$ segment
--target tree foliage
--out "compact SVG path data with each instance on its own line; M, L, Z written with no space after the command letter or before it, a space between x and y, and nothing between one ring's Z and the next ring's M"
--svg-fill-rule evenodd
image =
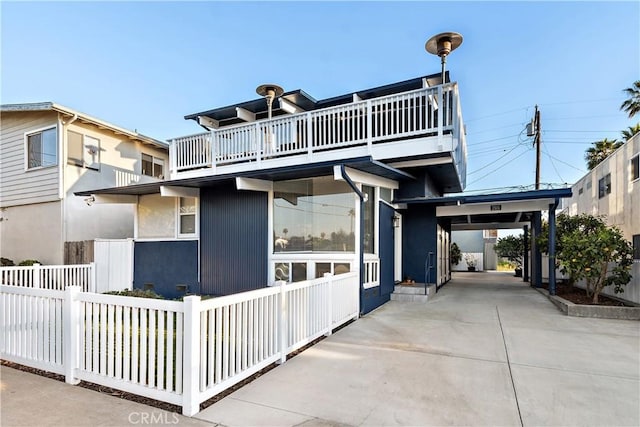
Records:
M638 133L640 133L640 122L634 126L630 126L626 129L620 132L625 142L632 138L632 137Z
M462 254L460 249L457 244L454 241L451 245L450 252L450 260L453 265L458 265L462 259Z
M524 249L524 236L521 234L517 236L511 235L498 239L494 247L494 250L499 257L506 259L515 264L517 268L522 268Z
M603 288L612 285L615 293L624 293L624 287L631 279L630 271L633 261L633 249L631 243L625 239L618 228L608 226L602 217L585 214L574 216L560 214L557 219L556 238L556 259L562 273L568 274L572 283L585 279L587 296L592 297L594 303L598 304L598 298ZM543 252L548 253L548 225L544 224L542 233L537 242Z
M585 159L587 162L587 166L589 170L591 170L604 160L616 150L623 145L622 141L613 140L605 139L598 141L594 142L592 147L588 148L585 153Z
M629 97L621 104L620 109L626 112L629 118L631 118L640 112L640 80L636 80L631 87L624 89L624 93Z

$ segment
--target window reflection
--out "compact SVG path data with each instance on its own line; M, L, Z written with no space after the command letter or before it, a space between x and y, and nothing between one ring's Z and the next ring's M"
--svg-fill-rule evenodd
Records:
M346 183L339 181L335 181L331 176L311 179L275 182L274 187L274 252L355 252L355 199L352 191Z

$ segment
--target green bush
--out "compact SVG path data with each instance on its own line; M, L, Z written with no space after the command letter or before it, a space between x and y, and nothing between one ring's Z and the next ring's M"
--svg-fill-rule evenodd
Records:
M0 257L0 266L13 266L15 265L13 260L6 258L2 257L1 259Z
M458 246L454 241L451 245L450 252L450 260L453 265L458 265L462 258L462 254L461 251Z
M35 264L42 264L40 261L32 259L22 260L18 265L21 266L32 266Z

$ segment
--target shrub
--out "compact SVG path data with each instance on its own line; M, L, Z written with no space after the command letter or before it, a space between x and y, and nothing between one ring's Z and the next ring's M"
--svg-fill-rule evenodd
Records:
M494 250L499 257L508 260L510 263L515 264L516 268L522 268L524 248L524 236L521 234L517 236L510 235L498 239L494 247Z
M40 261L32 259L27 259L22 261L17 265L22 266L32 266L35 264L42 264Z
M15 265L13 260L6 258L2 257L1 259L0 257L0 266L13 266Z
M462 259L462 255L461 251L458 246L454 241L451 245L450 252L450 260L453 265L458 265L459 263Z
M158 294L151 290L134 289L130 290L129 289L125 289L121 291L112 291L104 292L104 294L113 295L133 297L147 298L156 299L165 299L164 297Z

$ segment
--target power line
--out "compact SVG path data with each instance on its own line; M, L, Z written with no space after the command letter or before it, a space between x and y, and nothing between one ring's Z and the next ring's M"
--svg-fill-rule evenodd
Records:
M499 166L481 177L475 180L468 184L470 185L481 180L507 165L512 162L521 157L529 152L529 149L526 150L519 155L509 161L509 162Z
M518 137L521 133L520 134L516 134L503 137L486 140L479 142L471 144L466 144L469 146L473 146L480 145L496 141L501 140L507 139L509 138Z
M545 143L544 149L545 153L550 160L553 168L560 179L561 181L565 181L560 174L557 168L553 159L549 153Z
M517 144L503 155L497 159L493 160L480 168L473 171L467 173L467 175L470 175L480 171L490 166L495 164L498 161L505 157L509 154L514 150L520 146L520 144Z

